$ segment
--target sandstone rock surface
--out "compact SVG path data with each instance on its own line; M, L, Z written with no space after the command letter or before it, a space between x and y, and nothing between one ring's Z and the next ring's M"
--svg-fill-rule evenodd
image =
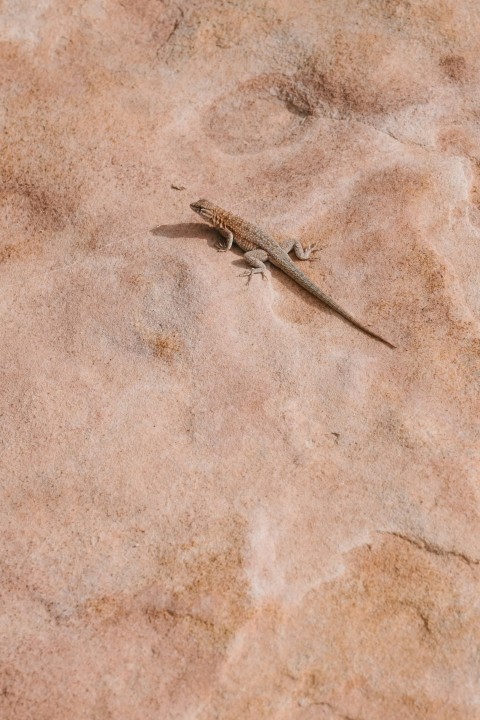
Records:
M263 720L472 720L480 717L479 329L480 307L480 6L477 0L190 0L40 0L11 0L0 5L1 154L0 318L1 326L1 553L0 716L6 720ZM203 195L281 237L321 243L320 261L301 267L336 300L399 346L393 352L344 323L274 269L268 282L238 279L242 255L215 253L216 234L192 214L188 204Z

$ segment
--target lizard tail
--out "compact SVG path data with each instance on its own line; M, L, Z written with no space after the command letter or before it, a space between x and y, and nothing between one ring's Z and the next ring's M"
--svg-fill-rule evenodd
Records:
M354 326L366 334L393 349L397 347L359 322L326 294L302 272L298 269L294 263L290 261L280 263L274 260L274 264L278 266L284 272L302 287L315 297L333 310Z

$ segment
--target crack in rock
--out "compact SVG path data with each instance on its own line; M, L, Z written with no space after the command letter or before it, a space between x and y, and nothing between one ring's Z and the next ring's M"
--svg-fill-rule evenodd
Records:
M449 550L429 541L417 537L394 531L377 531L379 534L388 535L399 538L409 543L418 548L441 557L453 557L462 561L471 566L476 566L480 565L480 559L475 559L470 557L464 553L456 550Z

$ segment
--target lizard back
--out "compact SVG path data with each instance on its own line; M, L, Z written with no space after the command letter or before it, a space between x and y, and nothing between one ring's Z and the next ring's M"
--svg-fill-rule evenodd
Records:
M271 238L256 226L240 217L217 206L212 209L212 223L224 230L230 230L233 234L235 243L246 252L259 248L263 249L270 254L277 247L281 251L280 246Z

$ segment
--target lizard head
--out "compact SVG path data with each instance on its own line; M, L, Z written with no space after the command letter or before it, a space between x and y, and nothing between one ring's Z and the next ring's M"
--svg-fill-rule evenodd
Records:
M191 209L203 217L208 220L212 220L213 216L214 204L205 199L202 199L190 204Z

